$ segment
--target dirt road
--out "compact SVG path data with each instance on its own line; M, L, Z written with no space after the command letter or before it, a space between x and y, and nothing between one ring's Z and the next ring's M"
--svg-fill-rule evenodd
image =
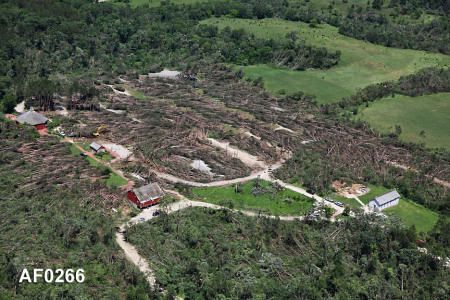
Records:
M156 210L162 209L158 206L154 206L144 210L139 214L120 226L119 232L116 232L116 239L118 243L123 250L127 258L137 266L141 272L145 274L148 282L153 287L156 283L154 274L152 270L145 259L141 257L134 246L124 240L122 231L123 232L127 225L130 226L139 223L142 218L147 221L155 217L153 214ZM179 194L180 193L170 191L169 193L173 194L181 198L181 201L172 204L167 207L167 211L169 214L189 207L206 207L216 209L229 209L224 207L208 203L196 201L192 201ZM302 220L303 216L291 216L287 217L279 217L280 219L285 221ZM240 212L247 216L258 217L261 215L257 213L232 209L235 212ZM265 216L263 217L278 218L277 216Z

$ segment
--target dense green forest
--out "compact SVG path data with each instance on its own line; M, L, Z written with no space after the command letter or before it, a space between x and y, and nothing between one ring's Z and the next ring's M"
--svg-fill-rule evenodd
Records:
M336 223L309 221L284 222L276 219L247 217L227 210L214 210L203 208L192 208L168 215L163 213L158 219L129 228L126 236L154 266L158 282L167 289L168 295L182 295L189 299L324 299L328 298L339 299L446 299L448 295L449 270L443 268L442 263L428 255L420 253L416 248L416 239L413 228L407 230L397 221L384 221L361 215ZM440 247L448 246L448 233L444 233L447 240Z
M19 101L29 95L31 88L29 82L35 77L55 76L60 79L65 78L70 74L81 74L90 69L121 73L133 71L147 73L154 64L162 63L183 68L187 63L202 60L209 62L229 62L242 64L273 63L299 70L310 68L328 68L338 63L340 52L330 53L326 49L305 44L300 37L292 35L288 42L258 39L244 30L223 30L219 32L215 26L197 26L198 21L213 16L224 16L240 18L266 18L271 17L308 22L312 26L325 22L338 27L340 33L387 46L418 49L440 52L448 54L449 39L447 9L448 3L435 1L392 1L390 5L380 10L372 6L351 8L345 16L334 11L332 7L320 9L302 5L298 2L268 0L262 1L219 1L204 2L193 5L175 5L163 1L160 6L150 8L144 4L134 9L127 6L85 0L41 1L16 1L0 1L0 99L9 93ZM433 21L422 24L411 20L399 24L395 23L395 17L382 13L383 9L394 10L400 14L408 14L419 11L425 11L434 15ZM4 107L8 107L9 96L2 101Z
M328 68L338 63L340 52L330 53L326 49L307 45L298 37L291 35L289 41L265 40L257 38L243 30L233 30L225 29L219 32L215 26L197 26L198 20L209 17L214 13L220 14L220 3L209 3L210 8L198 5L186 6L168 5L152 8L141 7L136 9L105 3L99 4L84 0L47 1L21 1L3 1L0 5L0 99L10 93L20 102L34 91L32 81L37 77L50 77L55 80L80 75L90 70L99 69L116 73L135 72L148 73L153 65L160 63L181 67L189 63L204 60L208 62L257 63L275 63L292 67L299 70L307 68ZM226 10L234 5L230 3Z

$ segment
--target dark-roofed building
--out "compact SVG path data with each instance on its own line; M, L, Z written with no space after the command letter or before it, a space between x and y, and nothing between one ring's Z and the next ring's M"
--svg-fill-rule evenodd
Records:
M396 190L394 190L374 198L370 200L369 205L369 207L375 207L380 211L398 204L400 196Z
M22 113L18 118L17 116L16 122L22 124L26 124L33 125L38 130L44 129L46 126L48 119L44 116L40 114L35 111L32 110L27 112Z
M92 142L90 145L90 149L95 153L104 152L105 150L105 148L101 145L95 142Z
M136 207L141 209L155 204L164 197L164 193L158 183L150 183L148 185L128 191L127 197L132 203Z

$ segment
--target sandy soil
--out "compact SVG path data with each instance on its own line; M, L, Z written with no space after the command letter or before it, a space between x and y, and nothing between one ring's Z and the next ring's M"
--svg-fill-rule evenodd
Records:
M102 108L113 113L118 114L122 114L125 113L121 110L108 109L106 106L100 103L100 108Z
M123 146L112 143L102 143L98 142L104 147L109 149L120 156L120 158L126 158L132 155L132 154L133 153L124 147Z
M274 129L275 131L280 130L284 130L289 132L294 133L294 131L288 128L284 127L280 125L276 125L276 128Z
M144 122L134 117L130 118L134 121L135 121L139 123L143 123Z
M243 132L244 135L248 137L252 137L256 139L261 140L261 138L253 134L249 131L247 131Z
M192 168L194 168L208 175L213 176L218 175L212 172L211 173L211 168L202 160L198 160L200 159L196 160L195 160L190 164Z
M181 72L177 71L167 70L169 69L164 69L164 70L158 73L150 73L146 76L150 77L154 77L169 78L176 79L179 74L181 74Z
M223 142L216 140L212 138L208 138L209 142L210 141L213 146L221 148L227 151L229 156L233 156L239 159L245 164L250 167L258 169L260 168L265 169L269 168L268 167L265 162L261 161L255 156L241 150L233 147L229 145L229 142Z
M137 179L143 181L145 181L145 179L141 176L140 175L135 173L131 173L131 177L132 176Z

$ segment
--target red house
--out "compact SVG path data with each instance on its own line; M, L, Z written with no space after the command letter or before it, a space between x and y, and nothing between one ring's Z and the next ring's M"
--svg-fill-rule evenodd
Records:
M22 124L26 124L33 125L38 130L44 129L46 127L48 119L44 116L32 110L29 111L24 113L22 113L18 118L17 116L16 122Z
M127 197L132 203L135 207L140 209L156 204L160 199L164 197L164 193L160 187L157 183L150 183L148 185L128 191Z

